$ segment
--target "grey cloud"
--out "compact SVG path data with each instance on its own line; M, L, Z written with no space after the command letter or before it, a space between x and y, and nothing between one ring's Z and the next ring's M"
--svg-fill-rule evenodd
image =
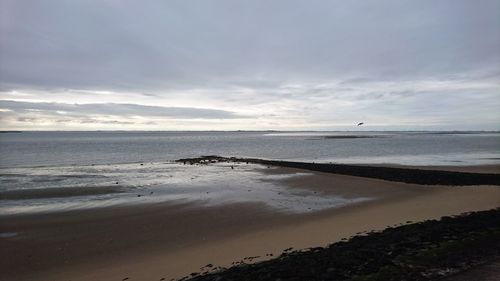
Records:
M132 121L107 120L103 120L94 118L90 118L78 115L70 115L63 119L58 119L58 115L49 113L41 116L33 117L21 117L13 118L18 122L32 124L36 124L41 121L45 121L52 122L59 124L70 124L74 123L83 124L113 125L154 125L157 123L150 121L146 122ZM1 113L0 117L5 117L12 114Z
M498 70L500 62L500 2L495 0L400 1L396 0L372 1L234 1L224 0L202 1L66 1L25 1L3 0L1 4L0 41L0 80L4 87L15 88L25 87L148 90L218 87L222 85L252 85L258 87L277 81L359 77L374 79L400 79L422 77L446 76L489 68Z
M143 124L140 122L125 121L111 120L101 120L93 118L83 118L80 116L69 116L73 118L58 119L53 116L49 115L41 118L46 120L61 124L69 123L90 124L104 124L109 125L107 124L118 125L128 125ZM24 122L34 124L39 121L40 117L34 118L26 118L23 117L15 119L20 122Z
M124 125L131 125L139 123L137 122L126 121L108 120L98 120L90 118L86 118L88 119L78 120L79 123L84 124L105 124ZM63 119L55 121L61 123L67 123L72 122L75 120L67 119Z
M34 123L39 120L36 118L35 118L19 117L15 119L20 122L27 122Z
M9 110L18 113L24 113L40 111L47 112L54 114L61 112L72 114L87 114L123 116L128 117L133 116L160 117L186 119L222 119L247 118L249 117L236 114L232 112L222 110L198 108L174 107L148 106L144 105L130 104L106 103L101 104L97 103L91 104L69 104L41 102L28 102L5 100L0 100L0 108Z
M254 113L270 124L286 124L306 128L316 126L315 120L325 120L322 129L337 123L351 123L358 118L377 120L389 125L405 118L426 124L446 121L448 128L461 128L465 118L486 128L498 128L500 107L500 0L430 0L412 1L408 0L300 1L296 0L256 1L210 0L206 1L162 0L141 1L117 0L64 1L0 0L0 93L1 105L14 112L0 111L0 118L24 115L34 123L42 115L54 120L112 125L116 122L137 122L113 117L93 119L91 115L119 116L123 117L144 116L143 125L155 117L199 120L157 125L178 129L190 122L202 126L258 126L265 121L249 119L206 125L205 119L231 119L246 118L236 112ZM234 108L233 112L197 107ZM170 106L182 103L184 108ZM140 103L166 106L145 106ZM67 104L68 100L80 104Z

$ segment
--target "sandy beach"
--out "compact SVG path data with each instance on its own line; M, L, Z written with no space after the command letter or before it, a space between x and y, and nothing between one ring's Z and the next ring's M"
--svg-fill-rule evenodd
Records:
M412 221L418 221L466 212L491 209L500 206L500 188L496 186L425 186L358 177L312 172L306 175L281 179L281 183L296 191L305 190L323 194L333 194L348 197L369 197L374 199L341 207L306 213L294 213L279 211L259 202L233 203L217 206L206 206L195 203L164 203L70 211L57 213L10 216L1 216L0 233L14 233L0 238L1 260L0 270L5 280L125 280L158 280L182 277L209 265L226 267L247 257L256 257L245 262L253 262L274 257L289 248L300 249L326 245L357 234ZM304 171L288 168L260 169L258 173L295 173Z

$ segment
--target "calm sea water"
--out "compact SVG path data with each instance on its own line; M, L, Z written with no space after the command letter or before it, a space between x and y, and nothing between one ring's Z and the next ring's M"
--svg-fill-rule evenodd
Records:
M253 132L25 132L17 133L0 134L0 167L22 167L74 165L106 164L167 161L187 157L196 157L202 155L211 155L253 157L277 159L350 163L388 163L418 165L471 165L500 163L500 133L457 133L339 132L307 132L285 133ZM328 139L323 136L353 135L374 136L376 138Z
M280 179L296 176L307 176L307 174L270 174L258 170L267 168L256 165L222 163L207 166L183 165L172 161L180 158L213 155L324 162L351 163L385 163L419 165L472 165L500 163L500 133L449 133L299 132L287 133L265 132L24 132L0 134L0 215L46 212L120 205L186 201L210 205L231 202L259 202L279 210L295 212L306 212L341 206L371 198L345 198L341 196L318 194L304 190L294 190L283 184ZM361 136L365 138L348 138L352 136Z

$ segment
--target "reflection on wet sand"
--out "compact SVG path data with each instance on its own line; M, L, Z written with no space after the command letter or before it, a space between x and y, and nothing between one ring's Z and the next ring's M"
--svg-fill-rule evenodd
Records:
M167 163L135 163L129 164L57 167L45 167L25 169L19 168L4 171L8 176L0 175L0 179L9 181L0 192L0 214L17 214L103 207L133 204L147 204L165 202L195 202L201 205L211 206L239 202L260 202L280 211L291 212L307 212L346 205L370 199L370 196L347 194L319 193L311 189L315 186L303 186L299 188L292 188L284 181L312 176L310 172L302 171L285 171L281 169L248 163L215 163L208 165L184 165L177 163L165 162ZM40 178L47 178L41 185Z

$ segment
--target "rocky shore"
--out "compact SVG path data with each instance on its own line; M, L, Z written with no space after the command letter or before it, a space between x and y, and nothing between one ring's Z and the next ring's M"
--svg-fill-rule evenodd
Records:
M308 170L345 175L379 179L390 181L400 182L424 185L440 185L459 186L482 185L496 185L500 186L500 174L488 173L474 173L453 171L431 170L378 166L354 165L341 164L313 163L289 161L268 160L253 158L242 158L214 156L201 156L203 157L180 159L176 161L186 164L207 164L221 162L240 162L253 163L271 166L275 166Z
M453 217L444 217L439 220L433 220L396 227L353 237L347 241L338 242L324 248L313 248L302 251L286 251L275 259L254 264L246 264L247 260L240 261L237 266L226 269L214 269L210 263L202 273L194 273L180 280L202 281L259 280L322 280L386 281L415 280L438 280L446 276L450 276L477 265L500 258L500 209L476 212Z

